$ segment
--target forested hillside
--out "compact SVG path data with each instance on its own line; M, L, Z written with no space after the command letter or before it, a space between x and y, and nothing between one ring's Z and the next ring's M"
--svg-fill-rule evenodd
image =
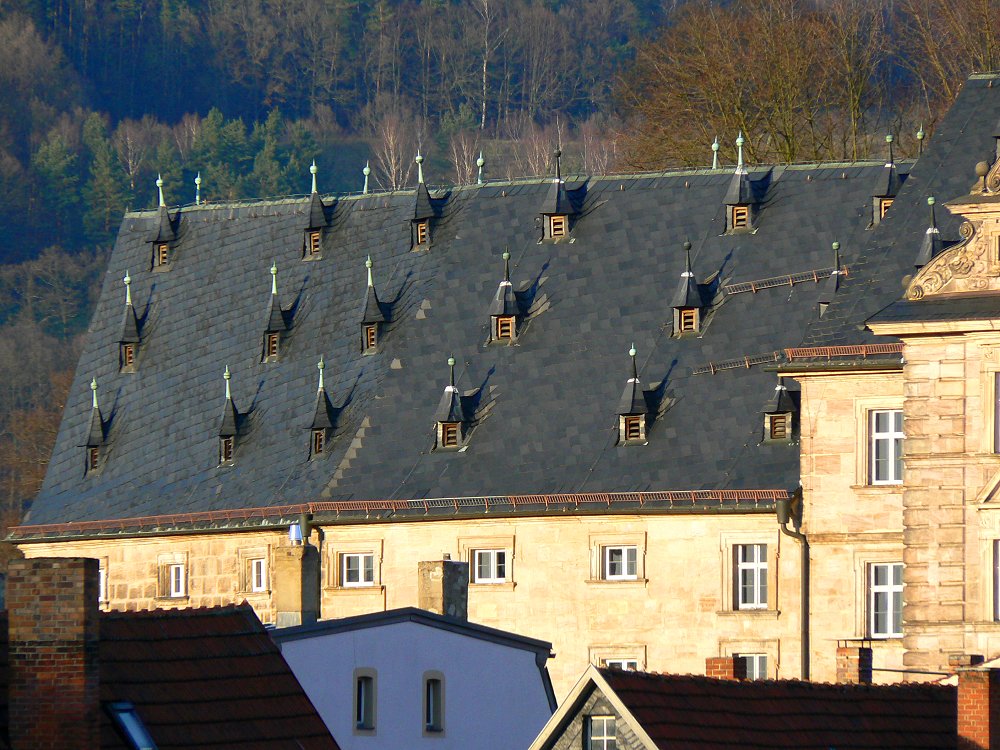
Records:
M304 193L309 186L308 164L316 159L322 191L360 191L365 161L371 161L373 189L394 189L413 183L412 158L418 147L428 159L425 170L431 183L473 182L481 151L489 179L548 173L553 146L562 144L567 170L595 174L621 169L708 165L712 139L720 137L722 160L732 162L735 134L745 131L750 159L761 161L856 159L882 153L884 133L894 132L903 155L918 152L917 129L933 138L933 126L970 70L1000 68L1000 0L737 0L719 3L646 0L0 0L0 326L0 490L5 522L13 521L40 482L104 262L124 210L154 205L156 174L163 174L168 204L190 203L200 174L203 201Z

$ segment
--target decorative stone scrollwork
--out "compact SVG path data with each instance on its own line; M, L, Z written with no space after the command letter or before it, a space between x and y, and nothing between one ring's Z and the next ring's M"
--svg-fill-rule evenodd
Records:
M967 240L971 239L975 232L975 228L971 222L967 221L961 224L959 230L960 235L963 239Z

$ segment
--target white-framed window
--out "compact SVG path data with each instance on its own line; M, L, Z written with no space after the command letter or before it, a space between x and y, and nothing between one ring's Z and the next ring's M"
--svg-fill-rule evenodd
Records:
M354 703L353 722L355 733L364 734L373 734L376 728L377 708L377 674L375 670L366 668L359 668L354 671Z
M762 653L756 654L739 654L735 655L742 667L741 671L746 679L757 680L768 679L767 668L767 655Z
M254 558L249 560L249 589L253 592L262 592L267 590L267 574L266 559L262 558Z
M903 411L897 409L871 410L869 427L870 439L870 484L898 484L902 482L903 463L902 459L903 441Z
M735 585L736 608L741 610L752 609L766 609L768 605L768 583L767 544L739 544L735 546L734 555L736 568Z
M874 638L895 638L902 637L902 596L903 590L902 573L903 563L893 562L891 563L872 563L869 568L869 637Z
M602 579L607 580L637 580L637 570L638 550L636 546L627 545L625 546L606 546L602 548Z
M186 597L186 572L184 564L176 563L170 565L168 569L168 596L172 598Z
M616 721L614 716L587 716L586 721L586 750L616 750Z
M108 602L108 581L106 565L102 563L99 568L98 589L98 602L102 604Z
M472 571L473 583L484 584L492 584L505 583L507 579L507 552L503 549L476 549L473 555L474 562Z
M442 674L438 672L429 672L424 674L424 733L440 733L444 731L444 679Z
M374 554L369 552L363 553L345 553L341 555L341 586L346 587L362 587L374 585Z
M608 658L603 660L603 665L608 668L613 668L625 671L638 671L639 667L639 663L637 659L617 658Z

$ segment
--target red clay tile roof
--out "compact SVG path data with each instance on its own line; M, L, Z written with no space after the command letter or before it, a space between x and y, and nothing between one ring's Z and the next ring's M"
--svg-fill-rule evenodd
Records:
M881 685L837 685L789 681L752 681L720 680L706 677L649 674L601 668L600 673L659 749L664 750L742 748L794 748L805 750L909 749L956 748L956 687L921 684Z
M248 605L215 608L143 612L113 612L100 615L101 702L124 701L132 702L160 750L196 748L255 750L339 750L282 656ZM106 714L102 718L102 748L127 748Z

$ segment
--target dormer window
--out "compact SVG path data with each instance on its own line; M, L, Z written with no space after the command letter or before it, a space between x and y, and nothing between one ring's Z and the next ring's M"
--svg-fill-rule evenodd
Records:
M97 471L99 467L100 457L100 447L91 447L87 449L87 462L86 473L89 474Z
M85 475L96 473L100 467L101 453L106 438L107 426L99 409L97 391L98 386L95 377L90 384L92 392L92 405L90 422L86 440L82 447L86 447L85 460Z
M166 243L159 243L155 245L155 250L154 267L163 267L169 265L169 245Z
M321 233L317 230L307 231L307 256L312 257L318 256L320 252L320 243Z
M429 220L416 221L414 225L415 246L422 246L428 244L429 240Z
M888 210L893 203L893 198L881 198L879 203L880 219L884 218Z
M270 332L265 334L264 339L264 361L269 362L278 361L280 334L275 332Z
M699 329L699 319L700 317L698 308L681 308L675 310L676 320L676 329L678 333L697 333Z
M325 451L326 435L326 431L322 429L315 429L311 431L311 456L314 457L321 455Z
M789 392L783 383L779 382L772 396L763 408L764 423L763 427L764 431L763 442L787 442L793 440L794 434L794 415L798 408L798 394Z
M635 442L645 442L645 415L622 415L620 427L620 439L622 443Z
M370 354L376 351L378 343L378 323L371 323L362 325L362 331L363 353Z
M494 339L499 340L513 340L515 328L515 320L514 316L497 316L495 319Z
M791 434L791 413L781 413L779 414L769 414L765 415L765 427L766 439L772 441L784 441L789 439Z
M732 229L740 229L749 227L749 207L744 205L731 206L731 225Z
M132 343L122 343L120 346L120 370L124 372L129 372L134 371L135 358L136 352L136 345Z
M647 417L649 410L645 392L639 380L636 359L636 350L633 344L629 351L631 359L631 376L627 381L620 400L618 412L619 418L619 445L625 445L646 444L646 435Z
M289 322L290 312L286 313L281 306L277 286L277 266L273 262L270 271L272 277L271 292L263 336L262 357L262 362L269 363L278 361L283 334L289 330Z
M230 436L220 437L219 458L219 463L224 466L228 465L232 465L234 454L234 437Z
M308 426L310 439L309 448L309 455L310 461L325 454L326 445L334 426L336 417L333 408L325 391L324 376L325 364L321 356L317 364L318 374L318 385L315 406L312 420Z
M460 423L456 422L439 422L439 430L438 443L440 448L455 448L459 447L460 430Z
M567 217L562 215L546 216L547 230L547 239L557 239L566 236L568 224Z

